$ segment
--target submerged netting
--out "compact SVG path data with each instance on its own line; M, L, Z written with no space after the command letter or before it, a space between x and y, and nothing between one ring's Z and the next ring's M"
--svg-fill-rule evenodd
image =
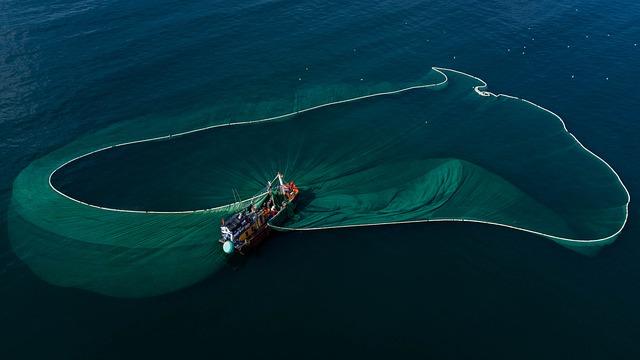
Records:
M568 133L558 116L531 103L506 96L495 96L477 89L485 84L478 79L458 72L437 69L429 74L427 85L401 91L383 86L368 92L385 94L345 101L347 92L329 99L339 102L264 121L216 127L183 135L113 147L84 156L98 149L95 136L83 139L32 163L14 182L10 233L15 251L38 275L55 284L84 288L115 296L146 296L170 291L198 281L223 265L225 258L218 243L220 218L248 205L251 200L235 202L237 195L246 200L259 192L278 170L302 188L297 213L277 230L312 230L409 222L466 220L501 225L542 235L571 248L593 249L613 241L626 222L629 195L615 172ZM308 108L321 104L318 98L307 102Z

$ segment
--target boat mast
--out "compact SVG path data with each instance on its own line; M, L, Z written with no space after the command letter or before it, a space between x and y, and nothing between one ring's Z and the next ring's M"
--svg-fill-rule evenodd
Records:
M267 190L269 194L269 198L270 198L272 204L275 204L275 201L273 197L272 186L272 181L268 181L268 183Z
M283 179L283 175L279 172L278 171L277 176L280 186L280 191L284 196L285 192L285 188Z

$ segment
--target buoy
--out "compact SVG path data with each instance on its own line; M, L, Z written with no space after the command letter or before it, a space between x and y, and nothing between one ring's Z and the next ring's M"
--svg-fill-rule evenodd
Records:
M227 254L232 254L234 251L234 246L232 242L228 240L223 243L223 251Z

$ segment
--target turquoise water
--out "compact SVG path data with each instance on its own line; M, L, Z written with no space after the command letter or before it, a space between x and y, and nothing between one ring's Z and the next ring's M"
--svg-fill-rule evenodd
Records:
M529 99L563 116L570 131L617 170L633 195L638 133L633 117L639 101L636 89L640 8L625 1L522 4L447 3L339 4L305 2L252 3L238 6L221 3L213 4L64 2L49 6L35 2L2 4L2 80L0 128L6 139L2 141L2 201L6 210L14 177L30 162L79 137L124 121L128 133L113 136L135 136L135 131L189 128L214 121L211 114L231 118L281 111L330 90L333 95L419 82L432 64L458 69L485 79L493 90ZM196 352L210 356L225 351L240 357L257 353L292 355L354 354L388 356L397 354L466 357L479 354L573 357L632 356L639 316L633 305L638 296L634 212L632 206L629 224L616 243L592 258L582 257L545 240L516 231L469 224L430 224L280 235L256 255L229 266L195 286L164 296L137 300L117 299L49 285L36 277L3 240L3 316L11 353L27 356L81 357ZM236 348L247 336L255 339L255 347ZM163 204L176 207L169 197ZM41 347L30 346L36 338Z

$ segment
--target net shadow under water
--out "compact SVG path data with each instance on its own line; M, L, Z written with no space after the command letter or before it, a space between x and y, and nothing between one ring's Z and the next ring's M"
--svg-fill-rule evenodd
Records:
M75 160L56 171L50 181L61 193L94 206L90 207L58 195L40 181L61 161L54 156L35 161L15 181L12 203L16 216L9 229L16 253L42 277L59 285L80 287L117 296L148 296L190 285L225 265L225 258L216 243L218 219L245 205L233 204L233 191L245 198L258 193L277 170L298 183L304 194L297 214L284 227L296 230L418 221L465 220L499 224L569 239L598 239L610 237L626 220L627 193L614 171L576 142L553 114L524 101L506 97L481 96L473 88L484 85L479 79L453 71L445 71L448 80L434 91L414 90L334 105L274 121L216 128L179 137L110 148ZM103 266L99 272L81 265L94 263L81 254L94 246L122 251L95 254ZM219 207L214 210L180 214L145 213L145 211L183 211ZM159 280L160 274L178 266L186 270ZM117 212L95 207L111 207L135 212ZM104 281L104 276L112 276L115 281ZM188 256L177 249L187 249Z

